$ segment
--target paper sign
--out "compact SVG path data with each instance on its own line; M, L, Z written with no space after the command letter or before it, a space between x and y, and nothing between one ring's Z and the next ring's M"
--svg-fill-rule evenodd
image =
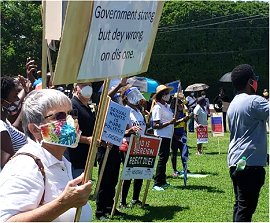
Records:
M196 128L197 138L197 144L202 143L208 143L208 126L206 125L202 125L204 126L199 126Z
M136 139L136 136L132 135L125 161L121 178L122 180L137 179L152 179L153 175L154 167L157 155L158 155L161 139L159 138L152 137L146 136L142 136L138 139Z
M119 146L121 145L128 122L130 115L130 109L121 105L118 104L112 101L110 101L110 103L107 114L106 120L104 126L102 137L102 140L107 141L115 145Z
M217 136L224 136L223 119L223 114L221 113L213 113L211 117L211 124L212 132L214 137Z
M96 1L92 2L82 1L74 3L70 1L68 6L63 34L58 56L53 84L64 84L76 82L94 81L118 77L129 76L142 73L147 71L162 10L164 2L154 1L133 1Z

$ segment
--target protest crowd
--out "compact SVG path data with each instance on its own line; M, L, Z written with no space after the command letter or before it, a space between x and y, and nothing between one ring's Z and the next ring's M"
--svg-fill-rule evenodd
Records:
M46 83L46 89L40 89L39 85L42 83L41 72L37 72L37 67L34 60L28 58L26 66L26 78L20 75L16 78L1 76L1 153L0 198L6 202L0 202L1 221L73 221L76 208L83 206L80 221L92 221L92 209L87 201L92 190L92 180L81 184L84 173L98 110L98 101L96 95L100 94L101 88L99 92L93 90L93 83L76 83L70 88L66 86L53 86L48 73ZM150 136L161 140L154 176L154 185L152 190L163 191L171 186L166 180L166 165L173 165L173 178L191 171L185 168L188 160L188 132L201 132L208 123L213 112L221 112L224 119L224 131L226 131L226 117L231 136L228 155L228 164L236 198L233 216L233 221L250 221L257 205L260 189L264 183L265 175L264 167L267 159L266 124L269 112L269 101L267 88L263 93L263 97L256 95L257 87L257 80L251 66L244 64L236 67L232 72L232 83L237 92L227 111L222 110L223 102L230 102L222 88L214 100L214 110L210 112L210 102L206 95L206 88L199 91L184 92L179 86L175 89L169 84L159 84L149 100L146 100L139 88L129 83L128 78L123 78L110 87L108 94L112 101L128 109L130 115L126 118L127 123L120 146L99 139L95 163L102 175L100 186L96 195L96 219L105 220L112 211L121 167L125 162L131 138L141 136ZM136 205L145 206L150 204L143 204L141 192L143 179L122 180L120 204L121 209ZM237 171L237 164L244 156L247 164L243 171ZM203 155L203 141L197 141L197 155ZM126 200L131 183L133 186L133 194L131 202ZM182 163L177 165L177 153L179 149ZM115 209L113 215L125 215L120 211ZM105 160L106 149L110 149L108 156ZM105 170L100 169L105 161ZM96 104L92 103L95 95ZM133 159L133 164L140 161ZM171 163L169 159L171 153Z

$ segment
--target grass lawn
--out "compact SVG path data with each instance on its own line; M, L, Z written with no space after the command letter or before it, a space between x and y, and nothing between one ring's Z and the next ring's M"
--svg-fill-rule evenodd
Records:
M225 133L225 137L219 137L219 145L218 138L209 136L209 143L204 145L204 155L200 156L196 155L196 141L194 133L190 133L188 137L189 153L188 169L193 173L206 174L209 176L202 178L188 178L186 187L183 186L183 178L172 178L172 167L170 159L167 165L167 181L173 186L163 191L152 191L153 181L151 182L147 199L147 203L151 205L144 209L137 207L124 209L120 210L128 215L124 217L115 217L110 221L140 221L158 221L191 222L232 222L232 209L234 201L234 196L231 182L228 171L227 162L226 163L229 138L229 133ZM259 201L256 212L253 216L253 221L258 222L269 222L269 167L266 167L266 181L261 191ZM94 214L95 208L95 201L90 201L93 211L93 220L96 221ZM93 178L97 180L97 168L94 168ZM128 200L130 202L133 188L131 184ZM181 171L181 161L179 156L178 161L178 166ZM140 195L142 196L145 188L145 181ZM220 149L221 154L218 153Z

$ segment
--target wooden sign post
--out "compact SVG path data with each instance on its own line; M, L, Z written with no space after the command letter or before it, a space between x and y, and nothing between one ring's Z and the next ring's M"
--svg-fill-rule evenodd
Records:
M86 165L84 183L88 180L93 167L97 149L97 140L101 138L102 125L104 121L109 101L107 98L109 82L110 79L118 77L126 77L142 73L147 71L164 3L160 1L126 1L120 2L96 0L98 1L69 1L68 3L58 56L53 81L53 85L99 81L106 79L100 102L97 118L95 125ZM75 221L79 221L81 208L76 211Z

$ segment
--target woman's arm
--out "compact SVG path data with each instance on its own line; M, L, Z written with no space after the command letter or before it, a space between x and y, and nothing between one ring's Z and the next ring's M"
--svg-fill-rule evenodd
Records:
M7 162L8 162L9 158L13 156L15 154L12 143L11 139L7 131L2 131L1 134L1 167L2 169Z
M28 222L32 221L39 222L48 222L52 221L71 208L75 207L76 208L80 207L86 204L88 200L90 193L92 189L92 182L90 181L82 185L78 186L76 185L82 182L83 178L83 174L75 179L69 182L63 192L58 198L33 210L22 213L15 215L8 219L9 222Z
M153 122L153 128L156 129L161 129L166 127L170 125L175 123L176 119L174 117L173 119L167 122L163 123L160 122L160 120L156 121Z

